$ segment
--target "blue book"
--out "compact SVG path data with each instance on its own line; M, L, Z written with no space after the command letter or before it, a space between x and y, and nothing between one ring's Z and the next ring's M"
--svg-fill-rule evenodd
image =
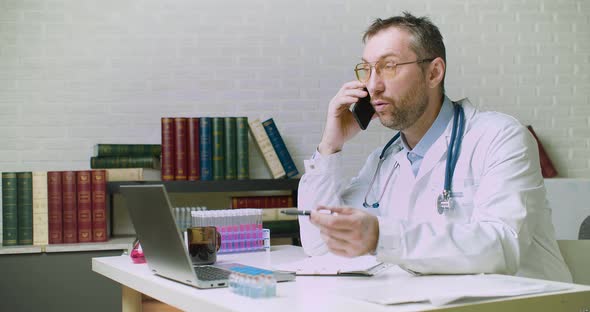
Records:
M212 163L212 117L200 117L200 159L201 180L213 180Z
M261 123L262 124L281 163L286 173L288 178L296 177L299 173L290 154L279 132L273 119L271 118Z

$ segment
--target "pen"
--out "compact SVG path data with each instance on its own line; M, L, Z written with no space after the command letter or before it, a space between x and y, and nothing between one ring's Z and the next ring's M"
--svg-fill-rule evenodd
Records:
M299 210L291 209L289 210L281 210L280 212L287 215L294 215L305 216L309 216L311 215L311 211L309 210Z

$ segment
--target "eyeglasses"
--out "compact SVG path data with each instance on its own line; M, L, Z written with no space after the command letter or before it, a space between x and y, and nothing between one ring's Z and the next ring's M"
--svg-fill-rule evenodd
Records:
M382 78L390 78L394 76L396 71L397 66L411 64L415 63L420 64L426 62L431 62L436 58L430 58L428 59L423 59L410 62L399 63L395 63L391 61L384 61L386 62L378 61L373 64L365 62L357 64L354 70L357 78L359 82L366 83L369 81L373 66L374 67L377 75Z

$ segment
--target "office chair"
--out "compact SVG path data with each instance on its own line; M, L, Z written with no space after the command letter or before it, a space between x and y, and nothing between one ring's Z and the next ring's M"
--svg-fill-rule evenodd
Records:
M582 240L586 239L590 239L590 216L587 216L580 226L579 235L578 239Z
M574 283L579 284L590 285L590 239L581 239L577 240L557 240L558 245L562 255L572 275L573 281ZM583 225L586 224L585 231L588 234L589 217L584 221ZM579 238L582 238L581 233Z

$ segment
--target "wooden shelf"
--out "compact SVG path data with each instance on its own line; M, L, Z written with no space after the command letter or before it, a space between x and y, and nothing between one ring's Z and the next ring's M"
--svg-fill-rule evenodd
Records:
M119 187L122 185L165 185L167 192L173 193L200 192L229 192L252 191L284 190L289 191L296 191L299 183L299 179L252 179L248 180L231 180L209 181L139 181L107 182L107 190L108 194L119 193Z
M131 236L123 236L119 237L112 237L108 242L90 243L64 244L55 244L39 246L14 246L0 247L0 255L15 254L51 253L66 252L96 251L113 250L130 250L135 237Z

